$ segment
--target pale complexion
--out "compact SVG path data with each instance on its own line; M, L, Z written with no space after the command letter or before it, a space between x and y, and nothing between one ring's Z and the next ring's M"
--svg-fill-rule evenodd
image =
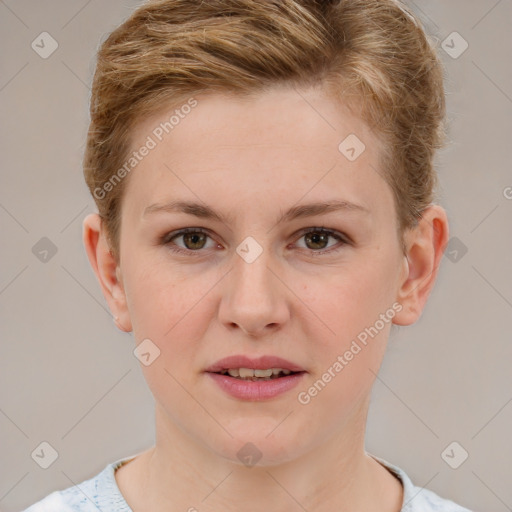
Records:
M134 512L146 510L251 511L362 511L399 512L403 500L401 483L364 451L364 434L371 389L384 355L392 323L387 324L307 406L298 402L297 394L313 385L357 336L397 302L403 306L391 322L409 326L419 318L433 285L449 234L445 210L432 204L415 230L406 233L407 256L399 247L392 192L379 173L379 141L364 123L320 88L298 91L284 86L244 100L216 94L195 96L199 105L139 163L128 177L122 207L119 263L112 258L98 215L89 215L84 222L84 242L92 265L119 328L134 335L137 344L149 337L162 353L150 366L140 365L156 402L156 445L115 472L119 487ZM231 354L276 355L296 363L307 371L299 387L266 402L240 401L223 393L203 370L218 360ZM276 223L282 214L294 206L345 199L368 210L345 209ZM162 211L144 214L146 207L174 200L191 201L206 205L225 218L225 222L184 213ZM158 124L169 117L174 107L140 123L133 134L133 148L140 147ZM337 145L352 132L365 143L366 149L353 163L340 153ZM186 252L175 253L159 239L184 228L203 228L208 233L204 239L173 238L174 244ZM250 235L264 250L254 262L248 264L235 250ZM249 441L263 453L256 467L244 467L236 452ZM302 230L323 227L344 238L346 244L332 236L311 240Z

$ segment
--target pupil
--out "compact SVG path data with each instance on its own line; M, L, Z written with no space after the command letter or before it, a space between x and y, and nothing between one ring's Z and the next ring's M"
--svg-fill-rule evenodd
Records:
M327 235L320 233L311 233L306 235L306 236L309 241L313 240L313 244L317 244L320 243L322 246L321 248L325 247L325 244L327 240ZM325 243L322 245L322 242ZM321 241L319 242L319 238Z
M188 242L190 242L192 238L192 245L194 245L199 242L196 242L198 238L203 240L204 243L204 239L205 235L202 233L189 233L185 234L184 239ZM201 244L200 247L191 247L194 248L202 248ZM188 246L187 242L186 245Z

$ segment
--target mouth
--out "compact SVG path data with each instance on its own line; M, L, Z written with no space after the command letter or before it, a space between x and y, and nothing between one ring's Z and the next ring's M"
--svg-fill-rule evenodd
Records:
M246 401L258 401L272 399L284 394L294 388L303 378L307 371L297 364L276 356L263 356L255 359L242 355L234 355L218 361L209 367L205 371L222 390L233 398Z
M306 373L302 371L299 372L281 368L258 369L246 368L230 368L215 372L209 372L232 377L239 380L252 381L254 382L259 381L263 381L274 380L298 373Z
M227 357L219 360L204 371L211 373L218 373L240 379L250 379L254 378L261 379L274 379L289 375L293 373L302 373L306 370L297 364L277 356L265 355L258 358L251 358L242 354Z

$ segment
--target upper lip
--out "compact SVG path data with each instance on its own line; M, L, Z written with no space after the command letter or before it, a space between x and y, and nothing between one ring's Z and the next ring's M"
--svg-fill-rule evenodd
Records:
M264 369L277 368L286 369L295 372L300 372L305 371L303 368L289 361L279 357L268 355L264 355L258 358L251 358L244 355L233 355L219 360L204 370L207 372L216 373L224 370L241 368L256 369Z

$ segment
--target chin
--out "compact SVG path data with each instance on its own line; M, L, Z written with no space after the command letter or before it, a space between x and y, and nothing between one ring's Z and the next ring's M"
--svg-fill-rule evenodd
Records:
M212 450L225 459L242 466L250 467L257 466L275 466L289 462L297 458L305 447L299 441L297 436L292 434L289 429L284 429L280 432L281 427L279 423L270 418L263 418L255 423L248 419L244 424L237 420L237 428L232 424L225 427L234 437L229 439L224 436L221 445L211 446Z

